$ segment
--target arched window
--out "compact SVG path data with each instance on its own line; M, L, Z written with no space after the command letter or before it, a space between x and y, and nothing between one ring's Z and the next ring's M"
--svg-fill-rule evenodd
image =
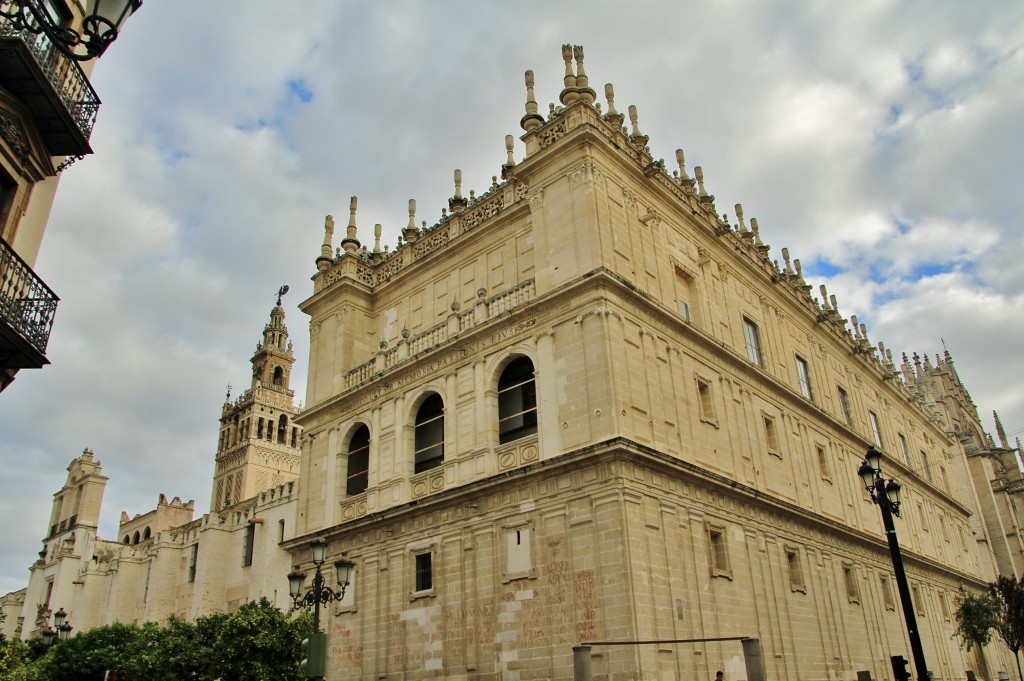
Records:
M365 425L361 425L354 434L349 444L347 473L346 496L353 496L365 492L368 486L369 448L369 430Z
M278 429L277 442L281 444L286 444L286 435L287 425L288 421L286 416L282 414L279 419L278 425Z
M143 541L147 540L151 538L151 530L148 526L144 529L143 533L142 538Z
M278 366L274 369L272 381L274 385L279 386L283 385L284 372L282 367Z
M129 545L130 543L130 537L129 535L125 535L123 541L123 542L125 545Z
M501 375L498 383L499 443L503 444L537 433L537 408L534 369L531 359L524 357L519 357L506 366Z
M134 544L138 544L140 540L140 535L139 531L135 531L133 535L132 542Z
M439 394L433 392L421 405L417 413L415 424L414 463L414 473L419 473L440 466L444 458L444 406L443 401Z

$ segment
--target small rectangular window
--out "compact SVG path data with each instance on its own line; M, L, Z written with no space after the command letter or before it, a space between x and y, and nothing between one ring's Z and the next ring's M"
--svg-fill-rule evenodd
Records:
M796 356L796 361L801 392L804 397L809 400L813 399L812 396L812 388L809 376L809 368L807 362L799 356Z
M933 476L929 460L928 454L922 450L920 453L921 457L922 467L924 473L926 477L929 482L933 482Z
M883 602L885 609L890 610L895 610L894 598L893 595L890 580L886 575L880 575L880 590L882 594Z
M883 447L882 439L879 422L877 414L872 411L869 411L869 419L872 431L874 442L876 447L881 448Z
M827 451L825 447L819 444L815 446L817 455L820 475L823 479L831 480L831 475Z
M711 423L716 421L713 396L710 382L701 378L697 378L698 402L701 420Z
M843 572L848 601L852 603L860 603L859 586L857 582L856 573L854 566L848 563L843 565Z
M769 453L781 456L778 434L774 418L763 414L763 420L767 443Z
M919 589L916 584L911 584L911 590L912 600L917 614L923 617L925 612Z
M944 621L950 621L950 610L946 598L946 594L943 592L938 592L938 599L940 607L940 612Z
M850 408L848 394L841 386L837 388L841 412L844 422L848 426L852 426L852 416Z
M432 553L429 552L415 554L415 591L419 592L426 591L433 589L432 560Z
M803 576L799 550L795 548L785 548L791 590L806 593L806 588Z
M756 324L748 318L744 317L743 322L749 361L758 366L762 366L762 351L758 328Z
M679 310L681 317L686 320L690 322L690 315L689 306L687 302L683 300L678 301Z
M731 571L729 562L727 542L723 526L717 525L707 525L707 534L709 542L709 559L711 567L711 575L714 577L726 577L731 579Z

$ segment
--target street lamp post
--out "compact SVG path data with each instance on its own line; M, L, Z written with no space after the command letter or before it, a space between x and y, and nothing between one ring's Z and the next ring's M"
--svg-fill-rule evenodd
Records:
M67 620L67 613L61 608L53 614L53 627L48 626L43 630L42 635L43 641L46 646L52 645L57 637L62 641L68 638L73 627Z
M335 591L326 585L321 568L326 559L328 544L322 540L315 540L310 544L315 571L311 588L303 594L302 589L306 574L300 571L297 566L288 576L290 593L295 607L313 608L313 634L307 641L311 649L306 651L309 655L307 664L311 673L307 678L322 678L326 660L326 637L320 633L320 605L335 601L341 601L350 582L353 564L347 560L339 559L334 564L338 587Z
M880 508L904 615L914 663L920 681L930 681L930 675L928 671L917 624L915 611L905 572L893 518L900 516L901 487L894 479L885 480L881 466L882 454L873 447L868 449L864 461L857 472L875 504Z
M77 61L87 61L100 56L115 39L127 18L142 6L142 0L95 0L92 4L93 11L83 18L80 32L62 25L63 17L57 16L50 8L50 3L45 0L0 0L0 15L9 21L16 30L38 34L43 33L62 54Z

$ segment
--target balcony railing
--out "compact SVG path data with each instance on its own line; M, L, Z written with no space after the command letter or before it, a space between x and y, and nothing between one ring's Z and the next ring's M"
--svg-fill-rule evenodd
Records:
M88 142L97 116L100 100L78 63L61 54L44 33L16 27L10 19L0 14L0 83L27 105L36 120L41 135L52 155L91 154ZM0 12L15 12L15 3L10 0L0 0Z
M4 240L0 239L0 319L28 340L39 353L45 353L58 301L58 297L13 250Z

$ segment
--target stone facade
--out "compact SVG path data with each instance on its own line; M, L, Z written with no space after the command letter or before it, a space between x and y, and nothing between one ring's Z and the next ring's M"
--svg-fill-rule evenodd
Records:
M344 236L338 244L328 215L312 295L300 307L311 317L306 409L298 414L288 387L293 358L279 303L252 358L253 385L222 408L210 513L192 521L192 504L161 496L155 511L122 520L117 542L96 538L95 523L105 481L90 451L72 463L29 587L21 597L30 636L52 606L66 608L75 627L199 616L264 596L282 608L290 604L284 577L294 564L310 571L309 544L319 538L329 542L328 566L342 557L356 566L344 599L327 607L330 679L571 679L574 644L591 643L595 679L624 679L745 678L738 637L758 637L772 679L891 678L888 656L910 653L879 513L855 474L867 447L885 452L885 470L903 483L902 515L897 524L928 663L936 679L993 678L1013 663L1001 645L967 655L951 637L956 593L1018 571L1022 558L1015 449L986 435L949 356L895 360L823 290L817 299L786 249L775 262L755 220L719 215L699 167L688 172L681 150L673 172L651 155L632 106L627 128L607 85L603 112L584 72L582 50L566 46L562 104L541 117L526 73L525 158L517 161L511 136L501 174L483 194L463 196L460 171L441 221L418 229L413 200L397 251L362 246L354 197Z
M360 244L354 197L345 237L336 251L329 216L312 296L301 307L312 318L307 406L297 419L304 429L296 540L286 544L301 563L312 538L328 540L332 559L343 556L357 565L349 594L329 620L331 678L569 679L575 643L759 637L770 679L855 679L859 670L890 678L889 655L910 655L879 515L855 473L870 445L886 452L885 469L904 483L900 536L929 663L935 678L963 678L967 669L993 674L951 640L955 594L994 579L997 564L957 423L974 405L957 397L958 379L935 385L933 367L897 366L883 345L873 346L864 326L841 316L835 296L815 297L787 250L774 262L756 221L720 216L697 167L691 180L680 151L676 172L651 155L632 107L628 129L610 97L606 113L595 106L578 50L568 49L561 106L539 116L528 71L523 161L515 161L511 139L501 179L480 196L463 197L459 172L446 216L431 228L416 229L413 202L403 244L391 254ZM709 678L721 667L731 679L745 675L738 642L593 647L594 678ZM504 424L528 416L534 427L508 430ZM954 414L942 401L950 397L962 407Z

